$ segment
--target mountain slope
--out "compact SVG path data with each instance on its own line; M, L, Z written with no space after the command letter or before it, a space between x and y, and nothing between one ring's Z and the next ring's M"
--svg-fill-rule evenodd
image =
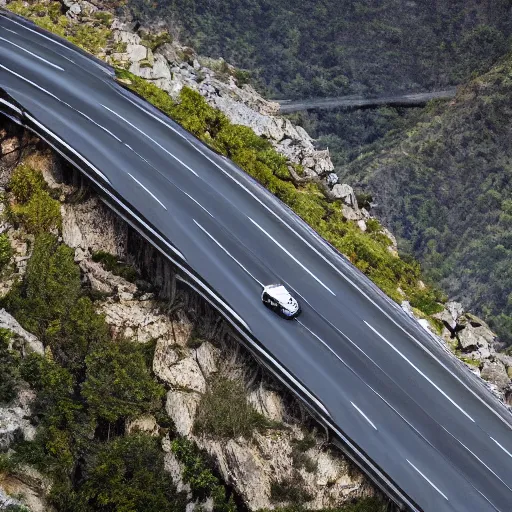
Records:
M196 0L162 0L152 3L141 0L128 0L127 7L135 14L166 21L202 54L216 57L221 56L233 64L252 70L275 97L335 96L351 92L368 93L428 89L460 82L468 77L473 70L481 71L503 53L507 35L511 33L510 2L506 0L485 1L459 0L448 2L393 0L306 0L299 2L272 2L268 0L228 0L221 2L207 2Z
M398 236L402 247L420 258L428 275L437 282L453 297L487 318L505 341L512 342L512 151L510 147L512 132L510 121L512 113L512 55L508 55L490 71L461 88L453 102L434 104L421 113L416 123L405 130L395 132L369 148L366 153L350 164L343 172L345 179L359 184L373 194L378 215Z

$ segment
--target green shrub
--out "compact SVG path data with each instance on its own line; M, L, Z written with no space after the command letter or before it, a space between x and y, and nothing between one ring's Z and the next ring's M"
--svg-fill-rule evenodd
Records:
M202 501L209 497L213 498L215 512L236 512L236 507L232 496L228 499L226 495L226 491L219 479L215 476L210 468L213 464L208 455L200 450L193 442L185 438L179 438L172 441L171 449L177 459L184 467L182 475L183 481L190 486L194 499Z
M7 329L0 329L0 403L10 403L16 396L20 378L19 370L20 358L19 354L15 351L9 348L10 342L13 334Z
M254 409L252 405L248 403L245 390L241 383L221 376L215 376L211 382L208 391L202 395L194 425L194 432L213 437L224 438L250 437L254 430L276 427L275 425Z
M134 267L123 262L119 261L117 257L107 252L100 250L92 254L92 260L101 263L105 269L125 279L130 282L134 282L138 279L138 274Z
M142 434L137 434L122 438L118 438L99 446L96 454L90 457L86 466L84 483L78 493L83 510L98 510L126 512L183 512L187 502L185 493L177 493L170 474L164 468L163 453L158 439Z
M0 235L0 273L9 263L13 255L14 251L13 251L11 243L7 234L4 233Z
M106 340L108 336L108 330L103 317L97 314L91 301L82 295L79 266L74 262L74 251L63 244L59 244L57 237L49 234L42 234L36 238L32 255L27 265L27 270L22 282L17 284L3 300L3 304L29 332L36 334L44 344L51 347L56 360L74 372L83 371L85 358L91 346Z
M305 490L303 478L301 477L300 473L296 473L294 477L288 478L281 480L274 480L271 482L270 495L271 500L275 502L289 502L293 504L298 504L300 505L313 499L313 496Z
M142 350L138 344L127 342L115 343L111 342L99 346L86 357L86 379L82 387L82 394L91 410L98 416L114 424L119 418L134 417L144 413L156 410L161 406L161 398L165 393L164 388L155 382L146 363Z
M14 221L22 224L31 233L38 234L60 228L61 224L61 220L60 203L50 196L46 182L40 172L25 165L19 165L14 171L8 184L8 188L12 193L15 199L15 203L7 205L7 209L8 215L12 217Z

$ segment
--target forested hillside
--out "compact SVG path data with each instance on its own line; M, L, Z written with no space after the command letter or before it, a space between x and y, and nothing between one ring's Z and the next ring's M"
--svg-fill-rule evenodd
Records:
M345 179L362 184L374 197L377 213L399 238L402 247L418 256L429 276L438 283L451 295L487 318L504 340L512 342L512 109L512 53L490 71L461 88L455 100L449 104L433 104L422 112L417 122L405 130L397 130L368 148L365 153L344 170Z
M354 93L375 94L394 91L430 89L461 82L469 77L473 71L481 71L505 51L507 37L512 27L511 0L460 0L446 1L420 0L416 1L396 0L303 0L299 2L286 2L266 0L230 0L205 2L201 0L128 0L127 6L138 16L165 19L181 37L203 55L221 56L231 63L250 70L263 87L274 97L302 97Z

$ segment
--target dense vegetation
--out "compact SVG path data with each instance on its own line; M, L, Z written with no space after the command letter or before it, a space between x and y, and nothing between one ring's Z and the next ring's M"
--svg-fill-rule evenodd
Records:
M512 55L508 55L490 71L461 88L455 100L449 104L432 104L405 130L396 131L367 149L365 153L344 170L346 179L359 182L372 194L379 205L378 214L399 238L402 248L420 258L428 275L454 297L488 320L504 340L512 343L512 154L510 148L511 136Z
M266 0L226 0L222 2L206 2L199 0L128 0L127 5L138 16L167 20L174 30L201 54L224 58L233 64L250 70L263 87L276 97L297 97L342 95L355 92L372 94L400 90L428 89L464 81L474 71L482 70L504 52L512 26L509 0L480 1L476 0L456 0L449 2L390 0L306 0L299 2L278 2Z
M81 283L80 270L74 260L74 251L58 241L57 234L45 233L48 217L44 215L19 215L17 205L26 206L29 212L41 210L34 207L34 197L46 197L42 202L50 207L53 230L61 224L60 210L55 208L44 181L38 172L26 165L21 165L14 172L9 182L6 202L13 218L25 228L36 234L33 250L23 280L16 284L1 303L25 328L39 337L45 346L45 355L30 354L23 359L11 345L11 333L0 329L0 403L9 403L14 399L22 382L28 383L38 393L32 411L37 433L34 441L18 442L11 458L0 460L0 471L15 471L18 464L29 463L53 479L50 501L58 510L66 512L111 511L137 512L141 510L183 512L186 504L185 495L177 493L169 473L165 472L160 439L137 433L127 434L125 427L127 420L145 413L156 413L162 434L168 433L172 423L162 413L164 388L156 382L151 372L154 344L131 343L127 340L112 341L104 318L95 312L95 307ZM223 488L217 491L219 506L228 502ZM211 472L204 462L203 472L207 477Z

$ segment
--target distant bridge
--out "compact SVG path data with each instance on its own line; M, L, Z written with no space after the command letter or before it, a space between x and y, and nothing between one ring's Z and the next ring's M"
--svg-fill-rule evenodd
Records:
M456 92L456 88L451 88L441 91L406 94L373 98L367 98L355 95L349 96L325 98L314 98L303 100L277 100L280 106L279 113L285 114L300 111L315 109L326 109L343 108L348 109L369 108L373 108L381 106L408 107L416 107L423 106L429 101L435 99L450 99L454 97Z

